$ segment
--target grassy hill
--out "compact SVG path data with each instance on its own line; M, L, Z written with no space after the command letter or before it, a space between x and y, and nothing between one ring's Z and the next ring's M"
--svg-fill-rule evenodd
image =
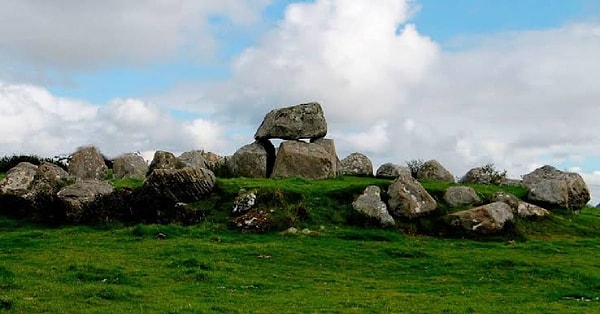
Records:
M0 312L13 313L393 313L585 313L600 312L600 269L596 266L600 256L600 209L586 208L579 213L559 213L538 221L517 220L515 227L518 232L494 240L453 238L409 234L395 230L383 230L352 223L351 202L369 184L386 187L390 181L381 179L344 177L337 179L318 181L302 179L270 180L242 179L219 179L214 195L192 206L206 212L206 222L194 226L165 225L120 225L48 227L0 216ZM275 231L265 234L248 234L232 230L226 226L233 199L240 188L259 190L259 202L281 209L281 227L289 225L313 230L305 233L286 234ZM514 187L473 186L485 199L498 190L506 190L523 197L525 190ZM437 199L448 184L424 182L426 188ZM403 231L428 229L417 222L402 225ZM116 186L139 187L140 181L113 181ZM450 211L441 203L441 212Z

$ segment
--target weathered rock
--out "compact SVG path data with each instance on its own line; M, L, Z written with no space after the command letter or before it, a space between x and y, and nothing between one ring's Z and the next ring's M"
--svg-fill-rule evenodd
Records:
M57 194L58 199L63 203L67 221L73 223L78 223L83 221L90 208L99 197L109 195L115 191L112 185L106 181L103 181L91 179L92 180L83 180L62 188Z
M515 214L517 211L521 200L512 194L505 192L497 192L490 198L490 202L503 202L509 205Z
M29 194L33 197L39 193L56 194L61 188L74 182L75 179L60 167L54 164L46 162L42 162L37 168L32 185L31 185Z
M238 149L233 155L230 160L232 170L235 176L253 178L266 178L270 171L269 167L270 160L269 151L275 149L269 141L255 141L255 142L244 146Z
M495 202L490 204L485 205L468 210L456 212L445 216L444 221L450 226L459 230L478 234L492 234L500 232L508 222L512 222L514 218L513 212L509 205L503 202Z
M417 172L417 179L422 180L428 180L444 182L455 182L454 176L447 170L436 160L429 160L420 166Z
M411 177L399 177L390 184L387 193L389 198L388 201L388 209L391 214L396 217L403 217L414 218L425 215L434 211L437 207L437 203L433 198L423 187L420 183Z
M273 210L253 209L243 215L236 218L232 221L233 226L238 229L244 232L249 232L260 233L268 231L274 228L274 224L272 218Z
M216 173L217 170L227 166L228 160L231 157L222 156L212 152L206 152L202 150L201 153L203 158L204 158L206 165L207 168Z
M255 139L266 139L277 138L287 140L294 140L306 138L314 139L325 137L327 130L327 125L322 108L319 103L307 103L273 110L267 114L254 136Z
M461 183L484 184L499 184L498 178L494 177L493 169L489 167L478 167L470 169L460 180Z
M280 145L278 150L272 175L271 178L281 178L300 177L312 179L319 179L332 178L336 176L336 158L326 149L321 145L313 143L309 143L298 141L283 141Z
M464 186L453 186L446 189L443 198L446 203L451 207L456 207L469 205L473 205L481 202L481 200L474 189L470 187Z
M395 221L388 211L387 206L381 199L381 189L377 186L368 186L364 191L352 204L353 209L370 220L375 220L381 225L386 227L395 226Z
M98 150L94 146L84 147L78 149L72 156L69 162L68 171L69 174L79 179L91 179L104 180L107 175L108 168L105 163L104 158Z
M550 215L549 211L539 206L522 201L520 201L518 205L516 213L521 217L530 218L540 217L544 217Z
M339 159L336 151L335 144L333 139L322 138L318 138L320 139L311 140L311 144L312 143L323 146L329 153L331 155L332 159L335 162L336 168L335 172L337 177L342 175L342 167L340 159Z
M581 176L577 173L565 172L559 170L551 166L546 165L533 171L523 177L523 183L529 190L527 198L528 201L545 205L554 208L563 208L573 210L578 210L582 208L589 202L591 198L589 189Z
M143 188L151 192L151 194L170 200L175 203L179 202L188 203L199 201L207 195L213 190L216 179L212 171L202 168L185 167L180 169L155 169L146 179L144 183Z
M178 158L181 162L183 162L186 166L195 167L205 168L209 169L206 159L205 159L202 151L198 150L192 150L194 151L190 151L182 153Z
M0 194L19 196L22 196L28 193L30 186L34 180L34 179L38 166L32 164L28 162L20 162L6 173L6 177L0 182Z
M373 166L371 161L366 155L359 153L355 152L341 160L342 171L341 169L342 175L365 176L373 176Z
M244 213L248 211L253 208L256 203L256 198L257 198L255 190L247 191L243 188L238 194L238 195L234 201L234 207L232 211L234 213Z
M126 154L118 157L113 160L113 174L114 178L120 179L127 178L140 179L144 179L149 168L148 165L142 156L135 154Z
M377 169L376 173L376 177L387 178L396 178L400 176L409 177L411 177L411 173L409 168L391 163L386 163L384 164L383 164Z
M175 157L173 153L165 151L159 151L156 151L148 169L147 176L151 174L154 170L159 169L169 169L173 170L176 169L180 169L186 167L186 164Z

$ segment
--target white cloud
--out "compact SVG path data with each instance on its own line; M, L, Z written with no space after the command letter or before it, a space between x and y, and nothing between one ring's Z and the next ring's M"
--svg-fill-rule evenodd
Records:
M108 156L137 151L149 151L160 149L177 152L195 149L215 149L219 153L233 148L227 146L228 142L222 126L217 123L200 119L189 122L177 120L155 106L136 99L117 99L104 106L99 106L79 101L57 97L42 88L29 85L0 84L0 135L0 155L25 154L36 154L47 157L71 153L78 147L84 145L96 145Z
M270 0L222 0L218 1L160 0L125 1L118 0L96 1L65 1L3 0L0 12L0 68L17 76L24 74L14 72L55 70L60 72L76 69L93 69L108 65L118 66L135 64L142 65L157 59L174 57L178 55L188 55L194 58L210 56L218 43L214 40L214 33L208 20L212 16L221 15L231 20L233 25L247 25L258 20L262 10Z

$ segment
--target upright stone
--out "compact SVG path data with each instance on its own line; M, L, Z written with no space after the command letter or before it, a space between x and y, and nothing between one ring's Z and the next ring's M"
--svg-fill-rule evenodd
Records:
M324 137L327 133L327 124L320 103L307 103L273 110L266 114L263 121L253 137L258 140L276 138L287 140L308 139L315 139Z
M323 179L336 177L336 159L323 145L312 143L308 143L300 141L283 141L280 145L278 150L272 175L271 177L276 178L302 177L312 179Z
M264 141L255 141L254 143L248 144L238 149L232 156L230 160L231 168L234 175L239 177L258 178L267 178L272 168L269 167L272 162L272 158L269 153L274 154L274 148L270 141L266 140Z
M175 157L173 153L159 150L155 152L152 162L150 164L147 174L147 176L151 174L154 170L159 169L180 169L186 166L186 164Z
M15 166L8 171L5 178L0 181L0 194L3 194L19 196L25 195L29 190L30 186L34 180L34 179L38 166L32 164L28 162L20 162Z
M386 164L382 164L377 170L376 173L376 177L387 178L396 178L400 176L407 177L411 177L411 173L409 168L391 163L384 163Z
M106 177L108 168L105 163L104 159L100 152L93 146L79 148L72 156L68 168L68 173L73 176L79 179L91 179L104 180Z
M444 182L455 182L454 176L447 170L436 160L429 160L420 166L417 172L417 179L422 180L428 180Z
M341 160L342 170L342 175L363 176L373 176L373 166L371 161L366 155L356 152L351 154L345 158Z
M414 218L428 214L437 208L437 202L433 198L423 187L418 181L411 177L404 177L400 176L391 183L387 190L388 198L388 210L393 216L400 217Z
M582 208L589 202L591 197L589 189L581 176L577 173L565 172L559 170L551 166L547 165L533 171L523 177L523 183L529 190L527 197L528 200L534 203L540 203L548 206L552 208L556 207L574 210L578 210Z
M113 164L113 176L118 179L129 178L140 179L144 179L146 174L148 171L148 166L146 162L142 156L134 154L125 154L114 159Z
M205 159L202 151L198 150L192 150L194 151L190 151L182 153L178 158L181 162L185 163L187 166L205 168L209 169L206 159Z

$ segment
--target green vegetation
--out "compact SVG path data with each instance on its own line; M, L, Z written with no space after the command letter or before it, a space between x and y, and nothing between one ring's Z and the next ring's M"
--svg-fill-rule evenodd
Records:
M401 313L588 313L600 311L600 272L595 261L600 260L600 209L586 208L578 214L562 213L534 221L516 220L519 237L493 241L406 235L396 230L383 230L346 224L352 216L350 203L367 185L374 184L386 189L391 180L371 178L344 177L336 179L317 181L296 178L281 180L239 179L218 179L214 194L192 206L207 211L206 221L194 226L164 225L131 225L67 226L52 228L0 216L0 312L13 313ZM234 197L241 188L258 190L259 203L282 211L280 228L289 225L314 230L309 233L288 234L284 233L248 234L230 230L226 225ZM484 199L499 191L507 191L522 197L526 192L522 187L472 185ZM423 182L424 187L438 200L449 183ZM133 188L141 187L141 181L111 180L115 186Z

